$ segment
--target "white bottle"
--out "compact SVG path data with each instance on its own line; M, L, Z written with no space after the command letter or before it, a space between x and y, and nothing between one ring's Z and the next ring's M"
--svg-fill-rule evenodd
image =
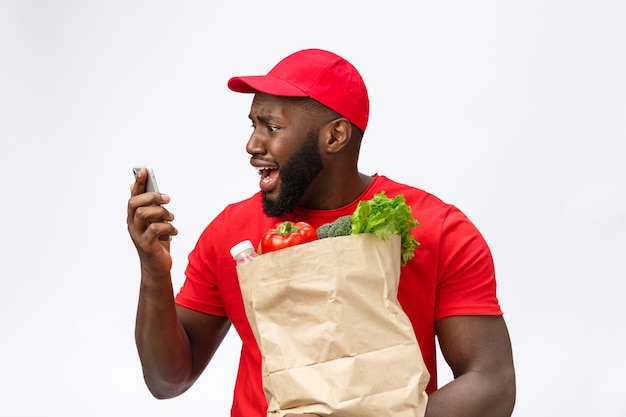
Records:
M250 240L246 240L239 243L232 247L230 251L231 255L238 265L243 264L252 260L258 256Z

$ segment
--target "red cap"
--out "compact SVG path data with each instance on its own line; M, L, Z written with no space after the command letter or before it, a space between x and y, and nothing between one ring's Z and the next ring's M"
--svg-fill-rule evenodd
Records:
M267 75L234 77L228 81L228 87L235 92L248 93L254 93L259 92L271 95L290 97L310 97L338 113L363 131L367 125L369 113L369 101L367 91L362 78L354 66L341 57L333 53L318 49L307 49L291 54L279 62Z

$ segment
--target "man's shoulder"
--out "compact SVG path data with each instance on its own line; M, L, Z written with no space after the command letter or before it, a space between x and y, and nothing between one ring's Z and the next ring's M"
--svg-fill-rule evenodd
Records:
M421 206L425 205L442 208L449 207L451 206L436 196L427 191L412 185L397 181L383 175L377 175L375 184L376 192L384 191L388 197L394 197L401 194L404 196L408 205L417 204Z
M237 224L237 222L254 223L259 222L266 223L269 218L264 214L262 206L262 198L260 193L256 193L251 196L242 200L228 204L218 215L214 220L214 222L226 222L230 224Z
M262 193L258 192L245 199L235 202L229 204L225 207L223 211L227 211L248 210L258 208L260 211L262 207L262 203L261 194Z

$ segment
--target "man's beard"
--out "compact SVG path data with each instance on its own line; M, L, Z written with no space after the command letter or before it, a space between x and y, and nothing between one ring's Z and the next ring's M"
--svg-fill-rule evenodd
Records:
M280 174L281 182L278 195L275 200L269 200L264 192L263 194L263 209L266 214L271 217L279 217L291 213L305 194L308 188L323 168L321 156L318 147L318 131L312 130L307 133L307 137L303 146L298 152L291 156L285 165L280 168Z

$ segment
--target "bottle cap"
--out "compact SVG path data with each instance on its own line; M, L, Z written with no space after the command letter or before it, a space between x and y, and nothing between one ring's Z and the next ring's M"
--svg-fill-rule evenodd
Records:
M251 241L249 240L245 240L235 245L230 249L230 253L233 258L237 256L240 253L245 250L250 250L250 249L254 251L254 247Z

